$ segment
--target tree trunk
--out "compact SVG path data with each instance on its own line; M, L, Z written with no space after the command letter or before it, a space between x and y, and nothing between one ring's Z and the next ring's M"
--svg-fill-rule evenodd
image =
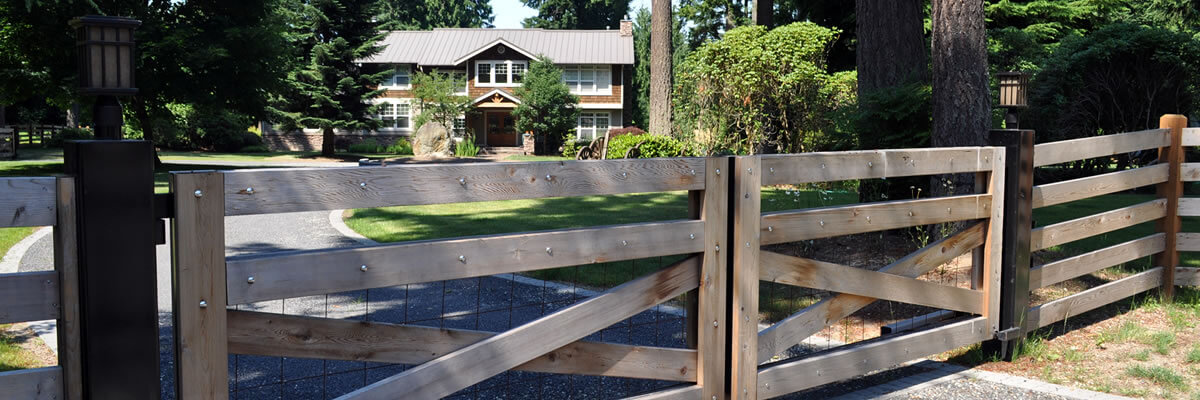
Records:
M754 24L764 26L770 30L773 26L773 12L774 0L753 0L753 10L752 19ZM890 3L890 1L886 1L886 3ZM863 0L859 0L861 3Z
M858 70L858 93L860 97L875 90L898 86L910 82L926 80L928 67L923 28L923 0L856 0L856 27L857 41L856 58Z
M80 125L79 121L80 111L80 106L77 102L73 101L67 111L66 120L66 126L70 128L78 128Z
M660 135L671 135L671 54L672 32L671 5L670 0L652 0L650 58L650 106L649 127L650 133Z
M334 129L331 127L323 128L322 135L322 141L321 152L322 156L330 157L334 156L335 150L335 138Z
M135 116L138 121L143 134L143 139L151 144L154 154L153 156L155 168L162 166L162 162L157 152L155 144L155 133L152 120L149 115L148 106L140 97L134 97L130 104L134 109Z
M984 5L980 0L934 0L932 4L933 116L932 146L939 147L984 145L987 132L991 126L991 107L989 91ZM947 194L952 193L963 194L973 192L974 178L968 174L960 174L950 178L943 178L942 184L934 184L934 193Z

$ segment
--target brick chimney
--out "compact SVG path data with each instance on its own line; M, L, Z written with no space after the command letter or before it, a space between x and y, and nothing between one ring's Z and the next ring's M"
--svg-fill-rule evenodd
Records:
M633 23L627 15L625 18L620 21L619 32L620 36L633 36Z

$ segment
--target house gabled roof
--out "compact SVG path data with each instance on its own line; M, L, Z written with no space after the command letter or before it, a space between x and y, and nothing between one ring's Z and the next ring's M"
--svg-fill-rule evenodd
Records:
M382 42L384 49L378 54L364 60L363 63L414 64L425 66L452 66L461 64L472 56L501 43L525 55L545 55L558 64L633 64L633 36L622 36L619 30L565 30L519 29L451 28L441 28L428 31L390 31Z
M516 104L521 104L521 100L505 91L499 89L495 89L488 92L483 95L476 98L471 102L472 105L477 104L484 101L493 96L498 95L511 101Z

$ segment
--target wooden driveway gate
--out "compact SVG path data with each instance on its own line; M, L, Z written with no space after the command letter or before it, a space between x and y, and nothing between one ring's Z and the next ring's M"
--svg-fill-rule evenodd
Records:
M174 173L171 179L176 215L172 230L179 398L186 399L228 399L227 357L230 353L413 364L417 366L343 396L357 399L440 398L511 369L557 373L628 377L690 383L667 395L724 396L726 259L720 250L727 232L727 181L721 174L729 158L669 159L472 164L320 169L291 169ZM224 216L390 206L689 190L695 207L693 219L378 245L353 248L280 253L225 259ZM228 310L225 306L294 297L677 254L694 254L687 259L500 334ZM699 349L676 349L580 341L591 334L698 287Z

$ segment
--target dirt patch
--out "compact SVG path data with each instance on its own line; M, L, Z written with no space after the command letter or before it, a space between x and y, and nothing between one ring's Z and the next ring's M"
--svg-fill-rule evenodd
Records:
M35 368L57 365L57 354L48 346L30 329L24 324L12 324L10 325L0 325L0 371L9 370Z

